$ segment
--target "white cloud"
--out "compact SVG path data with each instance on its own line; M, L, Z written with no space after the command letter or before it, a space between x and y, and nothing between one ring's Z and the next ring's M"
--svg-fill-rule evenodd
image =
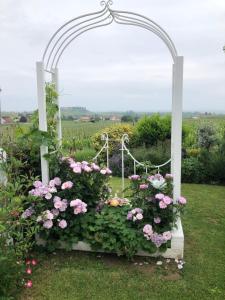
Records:
M165 110L170 108L171 90L171 57L164 44L158 38L146 31L139 28L131 28L124 26L114 25L90 32L80 37L66 50L60 63L60 87L62 92L61 101L62 105L83 105L96 110L119 109L158 110ZM185 56L184 77L184 108L190 110L225 110L225 56L222 52L222 47L225 42L224 38L225 18L225 2L218 0L180 1L176 0L144 0L140 1L134 0L115 0L113 8L135 11L150 17L166 29L175 43L179 54ZM0 5L0 85L2 89L3 110L18 110L32 109L37 106L36 95L35 61L40 60L45 47L50 37L56 29L68 20L85 13L100 10L99 1L92 0L80 1L69 0L65 1L55 0L1 0Z

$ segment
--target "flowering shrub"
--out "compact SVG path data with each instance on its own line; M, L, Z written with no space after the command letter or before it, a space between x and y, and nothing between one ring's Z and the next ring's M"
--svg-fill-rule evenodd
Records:
M39 227L39 236L46 241L46 245L49 250L53 250L63 242L68 247L79 241L85 241L89 243L93 249L100 249L129 257L135 255L139 250L143 250L153 253L158 249L163 251L170 245L170 241L172 237L172 230L175 224L177 218L186 203L185 197L179 197L176 202L172 199L173 181L172 174L167 174L164 178L161 174L151 175L132 175L129 177L131 184L128 190L129 199L116 197L109 197L110 191L107 181L112 172L107 168L102 168L94 163L82 162L77 162L71 158L63 158L60 163L60 177L55 177L46 185L39 181L34 181L34 188L28 193L33 200L25 209L21 215L21 219L28 220L30 219L35 220Z
M109 190L107 183L108 177L112 172L107 168L101 168L94 163L90 164L87 162L76 162L71 158L63 158L61 162L61 178L57 177L54 178L46 185L39 181L34 181L33 188L29 193L30 197L32 197L32 201L21 214L21 219L28 220L33 219L39 226L39 236L47 241L47 248L52 251L60 242L65 241L68 243L73 243L81 239L82 239L82 232L80 229L83 215L88 211L95 210L96 206L100 200L104 201L108 198Z
M135 221L139 219L139 229L142 225L142 231L145 238L150 242L151 242L158 248L164 245L163 249L168 246L172 236L172 231L178 216L183 210L184 205L186 204L186 199L183 197L179 197L175 202L172 198L173 185L172 182L173 178L171 174L166 174L164 178L161 174L151 175L152 176L144 175L145 176L134 175L130 176L132 194L131 199L132 205L141 208L136 208L130 211L127 216L127 219ZM141 212L141 216L138 216L139 212Z

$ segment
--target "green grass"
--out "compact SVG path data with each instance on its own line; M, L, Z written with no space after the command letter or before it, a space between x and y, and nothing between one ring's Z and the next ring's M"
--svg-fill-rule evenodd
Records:
M156 259L134 258L138 262L148 261L149 265L136 265L132 262L128 262L123 258L107 255L101 255L101 257L94 253L66 252L61 251L51 255L39 254L40 263L32 278L34 284L32 289L24 291L20 299L25 300L108 300L130 300L185 299L189 300L202 299L225 299L225 269L224 265L225 259L225 236L224 232L225 224L225 187L204 185L184 184L181 192L189 199L185 215L183 217L183 224L185 235L185 259L186 263L183 271L178 271L174 262L167 263L163 260L163 266L156 266ZM120 179L113 179L114 191L120 189Z

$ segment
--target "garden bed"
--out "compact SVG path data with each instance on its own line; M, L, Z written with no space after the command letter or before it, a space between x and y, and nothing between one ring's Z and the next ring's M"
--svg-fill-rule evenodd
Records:
M183 259L183 253L184 237L181 219L179 218L176 225L177 227L172 230L172 233L171 246L167 248L168 249L164 252L157 251L156 253L152 254L142 250L139 250L136 255L139 256L152 257L156 257L161 256L165 258ZM93 252L106 253L105 251L100 249L98 250L93 250L89 244L85 242L81 241L77 242L79 243L74 243L71 248L71 250L81 251L88 252ZM38 246L44 246L46 245L46 241L42 239L37 235L36 238L36 242ZM67 248L64 242L63 244L63 241L59 247L59 249L63 249Z

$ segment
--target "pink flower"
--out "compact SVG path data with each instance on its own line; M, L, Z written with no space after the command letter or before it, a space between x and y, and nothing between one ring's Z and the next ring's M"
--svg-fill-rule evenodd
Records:
M55 217L57 217L59 214L59 210L57 209L52 209L51 212L54 216Z
M55 185L60 186L61 184L61 179L58 177L56 177L53 179L55 183Z
M172 203L172 199L168 196L166 196L163 198L163 202L167 205L171 204Z
M28 280L25 284L26 289L27 288L31 288L33 284L31 280Z
M33 184L35 188L39 188L42 187L43 183L40 181L35 181L34 184Z
M64 198L61 202L61 207L58 209L62 212L63 212L67 209L68 203L69 202L65 199Z
M163 237L166 241L171 240L172 236L172 233L169 231L167 231L163 233Z
M94 163L92 163L91 166L94 171L100 171L100 167Z
M178 198L178 202L182 205L185 205L187 202L186 198L185 198L181 196Z
M31 260L30 259L26 259L26 265L30 265L31 264Z
M27 274L32 274L32 269L31 268L27 268L26 271Z
M50 200L52 198L52 194L48 192L47 194L46 192L45 199Z
M70 181L66 181L68 182L64 182L61 187L62 190L69 189L71 189L73 187L73 183Z
M73 172L77 174L81 174L82 170L81 167L76 165L73 169Z
M162 209L168 208L167 207L167 206L165 202L164 201L160 201L159 203L159 207Z
M48 210L47 210L45 211L44 211L42 215L43 215L44 220L52 220L54 217L52 213Z
M88 162L86 161L82 161L82 165L88 165Z
M31 264L34 266L38 265L37 264L37 260L36 259L32 259Z
M140 213L139 212L136 216L137 221L138 220L142 220L143 219L143 215Z
M139 186L140 190L144 190L148 189L148 184L142 184Z
M140 179L140 176L138 175L134 175L136 174L129 176L129 179L135 181Z
M112 173L112 171L108 168L106 168L106 174L111 175Z
M74 208L74 214L78 214L87 212L87 204L81 200L79 199L74 199L76 200L72 200L70 203L70 206Z
M54 202L54 206L56 209L60 209L62 206L62 202L60 201L56 201Z
M103 175L106 175L106 171L107 170L103 169L99 172Z
M143 232L148 235L149 235L153 234L153 230L151 225L147 224L143 227Z
M91 166L90 168L88 165L84 165L83 170L88 173L92 172Z
M67 221L63 219L64 220L60 220L58 226L63 229L67 227Z
M154 219L154 223L157 224L159 224L161 222L161 218L159 217L155 217Z
M164 194L160 193L159 193L155 195L155 198L159 200L162 200L164 198Z
M53 202L61 201L61 198L57 196L56 195L53 199Z
M48 229L52 228L53 224L52 220L47 220L43 223L43 227L47 229Z
M52 180L50 180L49 183L49 187L55 187L55 183L54 179Z

